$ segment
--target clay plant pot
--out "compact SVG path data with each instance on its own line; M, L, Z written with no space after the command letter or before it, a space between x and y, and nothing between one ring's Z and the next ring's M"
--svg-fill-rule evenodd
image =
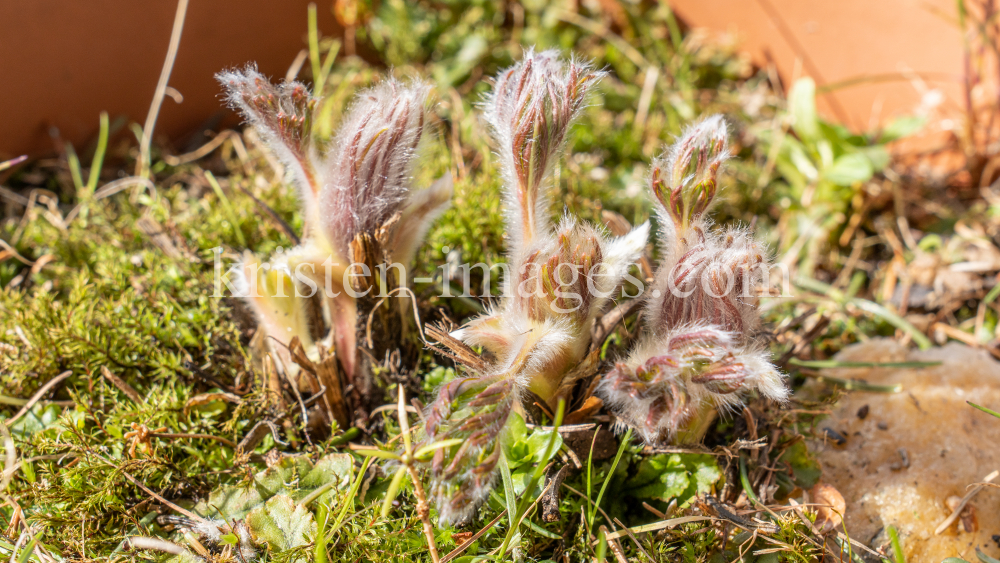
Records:
M963 46L953 0L727 0L669 0L681 20L692 27L735 33L741 47L749 52L758 66L774 65L786 90L797 77L810 76L817 82L819 109L827 118L846 125L856 131L869 131L897 116L927 109L920 106L931 101L927 96L941 100L938 107L960 113L962 106Z
M91 0L84 2L52 0L7 3L0 25L0 160L22 154L37 156L56 151L59 138L79 146L95 137L101 111L107 111L112 120L121 117L140 123L145 120L166 55L177 5L176 0ZM155 134L178 140L225 115L213 74L223 69L256 61L265 75L282 78L298 53L307 46L307 0L228 0L190 0L181 42L169 84L184 97L180 104L167 96L161 110ZM341 35L327 2L320 2L318 26L322 34L337 37Z

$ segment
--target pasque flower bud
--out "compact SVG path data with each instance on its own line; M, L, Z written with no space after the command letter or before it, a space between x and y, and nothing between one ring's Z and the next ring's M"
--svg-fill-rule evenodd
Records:
M273 85L252 67L243 70L222 72L218 76L232 105L241 110L263 140L289 170L300 197L306 226L301 244L288 252L281 262L280 286L292 296L279 300L269 294L247 296L269 336L286 346L291 336L299 336L309 353L316 342L304 336L301 321L294 315L276 313L278 303L287 311L303 309L312 292L318 289L324 296L331 327L322 343L332 345L350 381L359 369L356 338L358 308L345 280L355 256L356 238L378 242L387 259L408 266L430 223L447 207L453 190L449 175L426 190L413 190L411 177L426 123L425 113L429 86L417 81L404 83L391 78L359 94L345 115L345 121L326 147L317 146L312 137L313 112L317 103L304 85L296 82ZM294 369L280 346L271 346L287 369ZM294 292L304 284L312 285L309 291ZM256 264L254 257L244 265Z
M591 334L595 319L606 310L631 265L641 255L649 232L646 224L623 237L613 238L592 226L567 217L556 227L550 220L547 194L552 170L563 148L570 124L585 102L586 94L602 75L580 61L564 61L553 51L527 53L521 61L499 74L483 109L497 144L504 177L504 201L509 239L509 261L512 280L505 280L504 296L488 312L465 325L452 336L488 351L486 367L475 376L444 387L428 414L427 437L431 442L461 436L463 444L440 450L431 468L435 497L444 522L460 520L474 510L491 489L499 441L503 440L511 411L529 390L554 409L559 398L566 396L578 376L589 375L581 366L596 365L596 356L592 357Z
M769 267L766 251L745 228L714 229L704 216L716 194L721 165L729 158L727 128L721 116L712 116L687 129L663 157L653 162L649 188L657 200L662 225L660 235L663 258L647 297L642 334L633 352L609 372L600 383L598 391L623 425L634 427L648 444L699 442L718 411L735 408L750 391L780 402L788 397L781 373L773 366L758 334L760 322L756 293Z

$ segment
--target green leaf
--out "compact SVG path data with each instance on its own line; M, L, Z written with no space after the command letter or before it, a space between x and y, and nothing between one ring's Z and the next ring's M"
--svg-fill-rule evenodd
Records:
M691 459L685 463L689 470L694 469L692 474L693 482L696 488L694 494L704 493L710 491L713 485L721 479L722 473L717 464L715 457L707 454L686 454Z
M220 517L226 520L243 518L252 510L262 505L269 499L278 494L286 495L298 502L320 488L333 483L327 492L322 493L319 499L326 499L349 486L353 469L353 458L349 453L335 453L323 457L314 464L305 456L287 456L271 467L255 475L249 484L224 487L212 492L207 500L197 504L194 512L207 516Z
M546 458L546 448L550 440L554 441L553 451L558 451L562 446L563 440L560 434L550 429L535 429L527 440L527 442L532 459L536 463L542 463Z
M851 186L858 182L864 182L871 179L872 175L875 173L872 167L872 162L864 154L858 153L849 153L840 156L833 161L833 165L823 171L823 179L833 183L839 186Z
M17 563L27 563L34 553L35 548L37 541L37 537L33 536L28 542L22 549L18 555Z
M509 437L512 441L525 440L527 436L527 427L524 420L518 412L513 412L510 416L507 426L507 432Z
M381 517L386 518L392 506L392 504L398 495L402 486L403 479L406 475L406 466L401 465L394 475L394 476L385 495L381 510Z
M625 483L625 494L629 497L655 499L666 502L676 497L681 505L699 493L707 492L722 476L714 456L706 454L659 454L645 458L639 465L636 474Z
M858 182L863 182L868 180L873 176L874 172L871 160L861 153L848 153L837 158L829 168L823 170L823 178L831 183L842 186L850 186Z
M795 170L811 182L819 178L819 173L815 165L806 153L801 143L790 141L785 145L788 151L788 157Z
M810 77L800 79L793 84L789 94L789 106L793 119L793 129L799 137L808 142L817 139L819 135L819 125L816 112L815 97L815 83Z
M59 417L63 409L57 405L36 403L25 415L11 426L10 430L13 435L21 437L28 437L59 425Z
M895 119L883 128L879 137L879 142L886 143L902 138L910 136L920 130L926 123L926 118L921 116L903 116Z
M798 441L786 449L779 459L784 462L788 463L792 469L792 476L794 484L799 487L804 489L808 489L812 487L819 481L822 472L821 467L811 454L803 441Z
M435 78L438 83L450 86L456 85L476 67L487 53L489 48L489 43L483 35L476 34L468 37L462 42L462 46L450 67L439 66L435 67Z
M887 149L884 146L878 145L862 148L861 151L869 160L874 171L877 172L884 170L891 161L891 157Z
M277 495L268 500L264 505L252 511L247 515L246 522L257 542L266 542L272 551L283 551L296 547L309 544L316 535L317 526L310 511L297 504L289 497L285 495Z

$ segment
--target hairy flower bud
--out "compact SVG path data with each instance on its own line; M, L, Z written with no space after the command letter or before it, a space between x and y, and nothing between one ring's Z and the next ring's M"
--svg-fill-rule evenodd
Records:
M750 391L780 402L788 397L781 374L773 367L756 334L760 324L756 295L769 267L765 250L747 231L741 229L715 230L704 216L716 194L719 169L729 155L726 126L721 117L714 115L687 129L664 157L653 163L650 188L659 203L662 226L660 240L664 255L647 298L644 315L644 332L628 360L618 363L603 379L597 390L622 424L634 427L648 443L700 441L718 410L733 409Z
M526 391L530 390L554 409L578 378L594 374L599 359L590 339L595 319L608 308L629 269L644 249L648 235L648 223L621 237L613 238L593 227L568 217L555 229L548 218L546 184L564 144L569 126L583 104L589 87L602 75L581 62L561 60L554 51L527 53L522 61L499 75L484 108L496 140L505 178L504 187L512 280L505 279L504 297L490 310L452 334L467 345L479 345L488 353L481 377L445 386L428 415L428 436L435 440L459 436L464 444L440 452L432 470L443 521L453 521L477 506L492 487L496 442L504 434L510 411ZM449 420L445 431L439 426Z
M513 244L523 248L548 229L547 200L542 193L553 166L562 150L570 124L583 106L588 91L604 74L577 60L563 61L557 51L528 51L521 61L497 76L493 91L484 104L485 116L494 133L505 177L506 204Z
M710 421L716 409L729 409L739 404L741 395L753 390L773 400L784 401L788 395L781 376L768 360L766 353L753 346L739 345L737 335L706 324L695 324L677 327L660 334L648 335L627 360L617 364L600 383L599 392L622 423L635 428L648 443L661 443L671 440L687 442L699 440L704 429L691 427L703 425Z
M392 78L375 87L360 93L357 97L336 137L337 141L328 158L328 171L320 199L324 230L336 248L345 252L357 234L363 232L372 233L404 207L410 192L409 187L413 162L425 126L425 107L429 86L418 82L405 85Z
M752 334L760 325L756 293L758 287L762 282L768 265L765 250L749 233L737 229L720 232L706 232L694 227L679 245L685 252L671 265L665 262L657 273L652 295L648 302L646 322L655 330L704 321L737 334Z
M715 197L719 170L723 162L729 158L728 135L726 123L721 116L716 115L705 119L687 129L664 157L653 162L650 183L651 189L665 212L676 228L682 233L703 215Z
M385 258L408 265L431 223L447 206L453 193L450 175L440 180L427 190L417 191L411 185L413 166L424 131L428 85L416 81L406 84L391 78L358 94L355 103L347 110L343 124L326 148L315 147L312 138L312 117L317 102L303 84L293 82L272 86L253 66L241 71L229 71L218 74L230 103L241 110L263 140L289 170L300 195L306 228L301 245L291 250L283 263L285 271L300 276L325 295L330 328L323 342L332 342L349 381L353 381L359 366L356 338L359 310L356 297L346 292L345 275L354 259L356 240L368 241L367 253L361 258L370 271ZM301 324L290 315L277 315L271 302L250 300L268 334L280 340L286 333L302 333ZM285 306L303 308L305 298L293 297ZM312 339L301 338L307 350L315 352ZM353 282L370 282L351 277Z
M307 217L307 223L318 223L317 201L323 184L322 172L316 168L318 157L312 144L313 115L317 100L311 96L307 87L299 82L289 82L274 86L252 66L248 66L245 70L220 72L217 77L225 88L229 103L240 110L286 167L292 170Z

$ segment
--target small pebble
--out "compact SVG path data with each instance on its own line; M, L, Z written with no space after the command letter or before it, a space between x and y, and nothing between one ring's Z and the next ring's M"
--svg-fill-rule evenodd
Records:
M902 462L893 462L890 466L891 471L899 471L905 468L910 468L910 462L908 454L905 448L899 448L897 451L901 458Z
M847 443L847 438L840 433L828 427L823 429L826 436L837 445L841 446Z
M886 422L878 422L877 427L881 430L888 430L889 426Z
M862 420L863 420L868 416L870 409L868 404L864 404L857 412L857 417Z

